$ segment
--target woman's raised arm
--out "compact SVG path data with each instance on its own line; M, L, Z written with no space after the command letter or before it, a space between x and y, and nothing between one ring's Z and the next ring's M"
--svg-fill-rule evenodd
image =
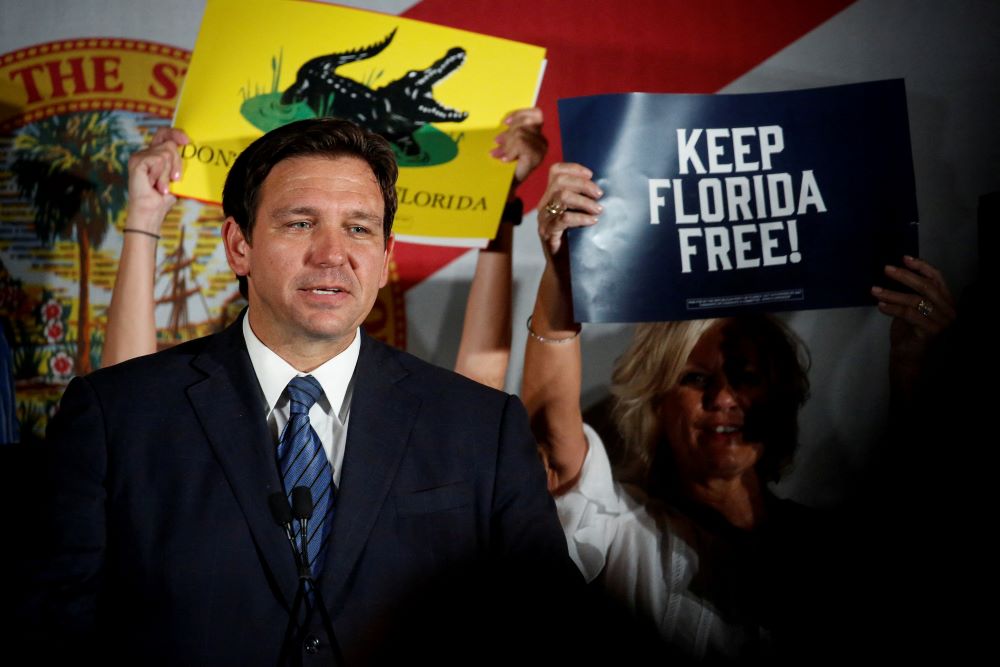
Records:
M546 263L528 328L522 394L537 439L545 456L550 491L559 494L573 485L578 477L587 453L580 405L581 371L580 325L573 321L570 296L568 259L562 237L567 228L594 225L602 208L596 200L603 194L592 180L590 170L578 164L557 163L550 170L548 187L541 201L543 205L538 214L538 231L546 258Z
M161 127L155 134L149 147L135 153L130 157L128 172L128 202L123 244L116 279L108 312L102 366L107 366L156 351L156 339L153 290L157 243L162 222L177 199L169 191L169 183L181 177L181 162L177 147L189 142L182 130Z
M498 389L503 389L509 360L511 339L511 284L513 231L512 224L520 223L521 207L515 205L508 208L517 220L508 220L507 215L502 219L496 238L484 249L479 251L476 268L467 302L455 371L479 382ZM516 161L515 175L508 195L508 203L515 202L517 188L544 159L547 149L547 141L542 132L542 113L539 108L517 110L503 120L509 128L495 138L498 145L491 154L504 162Z

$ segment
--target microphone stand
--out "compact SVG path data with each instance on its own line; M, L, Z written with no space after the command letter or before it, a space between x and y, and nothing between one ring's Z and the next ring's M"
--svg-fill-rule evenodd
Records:
M285 495L279 492L271 495L269 500L275 519L284 529L293 551L298 572L298 584L291 608L289 621L284 636L278 665L292 664L298 666L302 664L301 647L318 606L320 612L321 622L329 640L334 664L343 664L341 652L333 630L332 622L323 600L321 592L312 575L308 558L307 535L308 521L311 517L313 505L309 488L298 486L293 489L293 501L290 506ZM292 527L293 513L299 524L299 546L295 541ZM297 621L304 603L307 607L302 624ZM299 651L292 652L292 646L300 647ZM289 661L294 656L294 662Z

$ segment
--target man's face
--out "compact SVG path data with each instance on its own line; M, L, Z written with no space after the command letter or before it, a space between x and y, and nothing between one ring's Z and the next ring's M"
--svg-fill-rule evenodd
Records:
M368 164L356 157L305 156L287 159L274 166L261 187L250 244L232 218L227 218L223 233L229 262L236 275L247 275L250 325L257 338L299 370L315 361L315 366L345 349L372 307L379 288L386 285L392 238L384 242L383 227L384 204L380 188Z

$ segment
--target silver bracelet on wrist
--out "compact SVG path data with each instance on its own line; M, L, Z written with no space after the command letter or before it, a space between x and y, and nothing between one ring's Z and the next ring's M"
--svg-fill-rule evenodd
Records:
M563 344L568 343L576 339L580 335L579 331L570 337L560 338L552 338L544 337L536 333L531 327L533 315L529 315L526 325L529 336L542 343L549 344Z

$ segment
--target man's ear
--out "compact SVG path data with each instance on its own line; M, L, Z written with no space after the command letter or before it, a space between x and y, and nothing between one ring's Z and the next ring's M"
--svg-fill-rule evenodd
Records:
M386 241L383 267L379 284L380 289L387 284L389 276L389 268L393 247L394 249L394 235L390 234Z
M235 274L239 276L248 276L250 268L250 255L251 247L243 232L233 217L229 216L225 220L222 232L222 236L228 263Z

